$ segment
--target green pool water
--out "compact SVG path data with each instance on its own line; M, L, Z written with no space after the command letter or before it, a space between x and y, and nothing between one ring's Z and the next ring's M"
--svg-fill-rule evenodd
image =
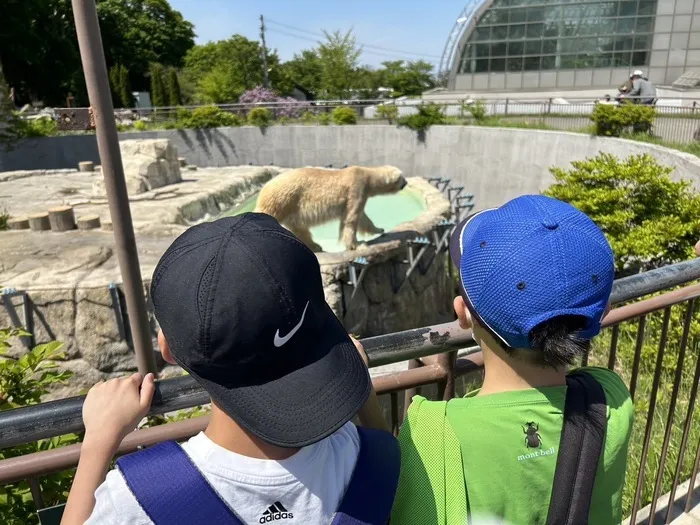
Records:
M424 211L426 207L421 192L408 187L396 194L378 196L370 198L365 206L365 210L367 214L377 226L388 232L400 224L414 219ZM340 252L346 249L338 242L339 224L339 219L311 228L313 239L321 245L326 252ZM222 216L232 216L247 212L254 211L259 194L256 194L237 207L223 213ZM367 241L380 236L362 234L358 232L358 241Z

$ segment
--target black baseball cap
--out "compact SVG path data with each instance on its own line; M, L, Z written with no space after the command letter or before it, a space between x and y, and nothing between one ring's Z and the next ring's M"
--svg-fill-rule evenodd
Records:
M345 330L325 300L319 263L314 253L269 215L258 213L245 213L193 226L176 239L163 255L154 272L151 289L155 313L175 360L205 388L217 405L245 429L266 442L283 447L302 447L318 441L333 433L353 417L367 400L371 386L368 370Z

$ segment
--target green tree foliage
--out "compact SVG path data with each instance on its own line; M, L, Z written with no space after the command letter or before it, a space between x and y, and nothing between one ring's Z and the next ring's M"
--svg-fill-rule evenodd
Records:
M396 105L392 104L383 104L377 107L377 117L383 119L387 119L390 124L398 119L399 109Z
M183 74L186 80L194 86L194 101L201 103L233 103L246 91L263 84L262 50L259 43L239 35L235 35L229 39L193 47L187 54ZM267 58L271 84L275 86L281 81L283 73L279 65L279 59L276 53L268 51Z
M320 97L322 86L322 75L323 69L320 57L316 49L304 50L300 53L294 55L292 59L281 65L283 74L289 86L289 91L296 84L308 91L315 97ZM279 85L275 86L282 91Z
M15 88L19 103L42 100L47 105L65 105L65 95L70 91L77 95L84 92L84 81L81 74L80 57L76 39L70 0L3 0L0 9L0 18L2 25L0 32L0 59L7 82Z
M113 107L118 108L124 107L121 97L120 78L120 65L113 65L109 70L109 79L110 87L112 98Z
M484 101L480 99L470 104L464 104L461 109L468 111L476 122L484 122L487 118L487 114L486 107Z
M39 345L18 359L6 359L11 340L30 334L16 329L0 329L0 411L39 403L51 385L63 384L71 378L72 372L59 370L55 362L63 357L61 353L62 343L55 342ZM0 487L0 522L7 525L18 525L37 524L38 520L28 483L22 482ZM41 492L47 506L55 505L66 500L72 481L72 471L67 471L40 477ZM79 442L79 436L72 434L0 450L0 460L60 447Z
M9 100L9 89L3 75L2 64L0 64L0 151L10 147L18 137L17 128L17 118L14 114L11 102Z
M164 69L162 65L153 63L150 68L151 84L151 90L150 94L152 106L155 107L164 107L168 105L167 94L166 95L163 79L164 73Z
M352 125L356 124L357 120L357 112L351 108L347 107L340 106L335 108L332 113L331 116L333 123L337 125Z
M601 136L607 136L618 137L622 135L627 131L631 131L637 133L645 133L650 131L657 113L654 107L637 104L625 103L619 106L615 106L610 104L597 104L591 116L591 120L595 123L595 134Z
M133 74L137 89L144 89L149 85L144 81L151 63L159 63L165 66L181 66L185 55L194 44L194 32L193 25L184 19L180 13L172 8L167 0L98 0L97 7L105 53L108 63L118 63L123 65Z
M127 108L132 108L134 104L133 90L132 90L129 70L124 65L120 65L119 70L119 90L122 107Z
M441 105L430 103L430 104L417 106L417 113L399 118L398 121L399 125L407 127L424 134L430 126L445 124L447 120Z
M185 128L206 128L229 127L240 126L243 120L238 116L222 110L215 106L202 106L191 111L184 109L178 110L178 127Z
M358 84L357 72L358 62L362 52L361 48L357 46L354 33L350 30L343 34L339 30L332 33L324 32L327 41L321 43L318 48L318 53L321 64L321 88L324 98L337 99L349 98L352 89L356 88Z
M382 63L383 68L379 72L382 84L386 87L392 88L392 97L411 96L418 96L426 90L435 87L435 80L432 73L433 69L433 65L423 60L405 62L401 59L396 61L386 61Z
M0 62L4 64L6 79L16 90L19 103L39 100L50 106L65 106L67 93L72 92L78 104L87 105L87 97L70 0L4 0L1 7L3 29L0 33ZM184 20L180 13L172 9L167 0L96 0L107 65L122 64L130 71L135 87L140 90L148 88L147 75L150 63L155 62L179 67L187 50L194 45L194 33L192 24Z
M700 237L700 194L694 192L689 181L675 182L669 176L673 169L659 164L651 155L631 156L623 160L609 154L602 153L595 158L573 162L571 169L551 168L556 182L545 193L550 196L570 203L588 215L605 233L616 256L616 270L621 274L642 271L687 259L693 256L693 246Z
M168 82L169 104L171 106L178 106L182 104L182 97L177 72L175 69L171 68L168 73Z
M248 119L248 123L254 126L262 128L267 128L270 124L272 120L272 114L268 108L258 107L259 108L254 108L249 112Z

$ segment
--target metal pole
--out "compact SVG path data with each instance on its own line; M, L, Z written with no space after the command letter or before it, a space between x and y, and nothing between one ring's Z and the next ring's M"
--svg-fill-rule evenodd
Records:
M266 51L265 31L264 18L261 13L260 18L261 27L260 25L260 31L262 43L262 54L264 81L264 87L267 89L269 86L268 69Z
M112 222L117 254L129 316L129 320L138 369L143 374L150 372L156 373L156 369L149 323L129 204L108 77L95 0L72 0L73 9L79 46L90 103L94 111L98 147Z

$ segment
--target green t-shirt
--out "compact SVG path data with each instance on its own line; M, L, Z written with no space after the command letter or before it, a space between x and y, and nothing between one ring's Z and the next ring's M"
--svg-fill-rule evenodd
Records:
M464 398L451 400L447 406L447 419L460 445L464 474L468 508L471 517L500 518L510 525L541 524L546 522L563 420L566 386L514 391L478 396L476 390ZM629 392L620 378L608 369L588 367L583 369L593 375L604 389L607 405L607 428L604 449L598 468L589 518L590 523L605 525L621 522L621 497L625 476L627 449L633 422L634 410ZM434 507L408 498L397 498L392 518L392 525L407 523L426 524L436 521ZM405 422L401 430L402 453L411 446L409 425ZM415 465L408 464L402 459L402 468L407 472L421 472ZM415 454L407 453L405 458L416 458ZM450 494L443 495L449 506Z

